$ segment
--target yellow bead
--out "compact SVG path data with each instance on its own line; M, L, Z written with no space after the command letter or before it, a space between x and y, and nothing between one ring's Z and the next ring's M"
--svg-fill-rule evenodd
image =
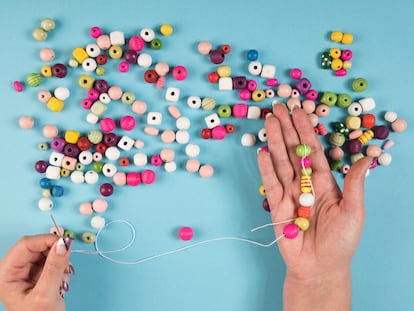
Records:
M345 123L347 128L351 130L356 130L360 128L361 126L361 118L360 118L357 116L348 116Z
M78 141L80 137L80 132L71 130L67 130L65 133L65 140L67 143L76 144Z
M339 70L343 68L343 61L340 59L333 59L331 63L331 69L337 71L335 70Z
M344 33L341 41L344 44L351 44L353 41L353 35L349 33Z
M338 48L331 48L329 52L330 56L334 59L339 59L341 55L341 50Z
M265 94L264 90L254 90L252 93L252 100L256 102L260 102L264 100L266 98L266 94Z
M109 56L113 59L120 59L122 57L123 53L123 51L121 47L116 45L114 45L110 47L109 52Z
M230 77L231 75L231 67L226 65L222 65L217 68L217 72L220 77Z
M309 229L310 223L308 219L303 217L297 217L294 222L299 228L299 229L303 231L307 231Z
M259 193L263 196L267 195L266 194L266 193L265 189L263 185L261 185L259 189Z
M51 196L51 190L49 189L42 189L42 197L46 198L50 198Z
M335 42L341 42L341 41L343 37L343 33L340 31L333 31L331 34L331 40Z
M92 77L84 74L80 76L78 81L78 85L86 89L92 89L95 81L96 80Z
M47 66L46 64L46 66L42 66L41 69L41 74L45 77L51 77L52 75L52 70L51 66Z
M85 49L81 47L77 47L72 51L72 55L76 61L80 64L86 59L89 57L89 56L85 50Z
M311 193L312 191L312 185L311 176L307 176L303 175L305 176L301 176L301 192L304 193Z
M162 26L161 24L160 30L161 34L165 36L170 36L173 32L173 27L169 24L163 24Z
M101 66L98 66L95 71L96 75L100 76L104 76L105 74L105 68Z
M64 105L64 102L55 97L52 97L48 100L47 105L48 109L49 109L54 112L59 112L63 109Z
M347 70L351 69L352 67L352 62L348 60L347 61L343 61L343 68Z
M374 132L372 130L369 130L365 131L362 135L358 137L358 140L362 143L360 144L365 144L369 141L374 137Z
M68 177L70 175L71 171L65 168L61 168L60 173L62 177Z

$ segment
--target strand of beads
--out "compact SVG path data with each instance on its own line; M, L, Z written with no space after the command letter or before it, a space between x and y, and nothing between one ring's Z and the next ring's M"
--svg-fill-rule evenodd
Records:
M294 239L299 233L299 231L307 231L310 225L309 218L311 213L311 209L313 205L315 200L315 196L311 178L312 170L311 165L311 161L310 157L311 149L309 145L305 144L301 144L296 147L296 154L300 157L301 175L301 194L299 197L299 207L297 212L298 216L296 218L293 223L286 224L283 230L283 234L286 238L290 239Z

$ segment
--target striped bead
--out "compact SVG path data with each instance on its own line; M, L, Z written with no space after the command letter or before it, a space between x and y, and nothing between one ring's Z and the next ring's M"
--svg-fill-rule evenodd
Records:
M304 193L311 193L312 191L312 185L311 176L307 176L303 175L302 177L301 175L301 192Z
M361 143L361 144L365 144L369 141L374 137L374 132L372 130L368 130L364 132L358 139Z

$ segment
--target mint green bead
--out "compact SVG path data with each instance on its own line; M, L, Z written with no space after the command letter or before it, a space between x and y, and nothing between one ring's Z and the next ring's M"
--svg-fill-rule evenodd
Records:
M88 132L88 139L91 143L96 145L97 144L101 142L103 138L103 135L101 131L97 130L92 130Z
M27 84L32 87L36 87L40 85L42 81L42 78L40 74L36 73L32 73L28 75L26 79Z
M127 105L132 105L134 102L136 97L135 96L132 92L124 92L121 97L121 99L122 103L123 103Z
M77 68L79 65L79 64L74 58L70 58L72 59L69 59L68 64L69 67L73 68Z
M150 45L152 49L156 50L160 50L162 47L162 41L160 39L156 38L152 40L151 39Z
M76 165L75 169L79 171L84 171L85 167L85 165L79 162L76 164Z
M96 235L92 232L87 231L82 234L82 240L85 244L86 243L90 244L95 242L96 240Z
M93 166L93 170L97 173L101 173L103 168L104 164L103 162L97 161L98 162L94 162Z
M352 103L352 99L350 95L348 94L340 94L337 99L337 105L342 108L348 108Z
M311 167L306 167L308 168L302 168L301 171L302 175L307 176L311 176L311 175L313 171Z
M331 92L324 92L320 101L322 103L328 106L328 107L332 107L336 104L337 100L337 95Z
M223 118L227 118L231 116L232 110L230 106L228 105L220 105L218 108L218 113L219 117Z
M329 138L329 141L332 145L340 147L344 145L346 139L344 134L337 132L335 132L331 134Z
M49 148L49 144L47 142L43 142L38 144L38 149L42 151L47 151Z
M366 79L362 78L357 78L353 80L352 85L352 89L356 92L361 92L365 91L368 87L368 81Z
M107 106L100 101L98 100L92 104L90 111L98 117L103 115L106 111L107 110Z

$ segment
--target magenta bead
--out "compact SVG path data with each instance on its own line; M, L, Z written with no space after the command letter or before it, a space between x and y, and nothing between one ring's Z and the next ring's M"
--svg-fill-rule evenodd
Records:
M250 100L251 99L251 95L250 91L246 89L243 89L239 91L239 96L241 100L246 101Z
M187 69L183 66L175 66L172 71L173 78L179 81L185 80L187 77Z
M126 176L126 183L130 186L138 186L141 182L141 177L139 173L137 172L128 172Z
M226 128L224 126L219 125L217 126L216 126L211 130L211 134L213 139L220 140L224 139L227 133Z
M85 100L84 98L81 102L81 104L82 108L87 109L89 110L92 106L94 102L91 99L87 98Z
M302 70L298 68L294 68L290 71L290 75L292 79L299 80L302 76Z
M346 76L347 74L347 70L345 69L340 69L335 71L335 75L339 77Z
M278 79L274 78L270 78L272 79L268 79L266 82L266 85L271 87L279 85L278 84Z
M152 184L156 179L156 173L152 170L145 170L141 172L141 179L144 184Z
M372 162L369 168L370 169L375 169L378 165L378 161L376 160Z
M89 89L87 93L88 99L92 100L96 100L98 99L100 94L99 93L98 91L94 89Z
M100 123L100 127L103 132L112 132L116 127L115 121L111 118L108 117L106 118L101 119Z
M242 103L238 103L233 106L232 112L234 117L239 118L243 118L247 116L248 111L248 107L246 104Z
M248 90L252 92L253 91L257 89L257 82L254 80L250 80L247 82L247 86Z
M192 239L193 237L193 230L189 227L181 227L179 231L179 238L182 240L187 241Z
M299 227L295 224L291 223L286 225L285 225L283 229L283 234L286 238L291 239L292 239L296 238L299 233Z
M266 144L266 146L261 147L261 150L267 152L269 152L269 148Z
M348 61L352 59L353 54L351 50L343 50L341 54L341 59L344 61Z
M142 50L145 46L145 42L142 37L138 36L132 36L129 41L129 46L131 50L138 52Z
M296 88L300 93L301 94L305 94L311 89L312 85L309 79L305 78L300 78L296 84Z
M125 130L128 131L130 131L134 129L136 124L135 118L133 116L127 115L123 117L122 117L120 121L120 127Z
M152 157L151 155L150 161L151 165L155 166L157 167L162 165L163 164L162 157L161 159L160 155L153 155Z
M306 99L311 100L316 100L318 97L318 91L312 89L308 91L307 90L305 97L306 95Z
M13 86L16 92L22 92L23 90L23 84L19 81L14 81L13 84Z
M301 167L307 168L311 166L311 161L310 157L301 157L300 162Z
M102 35L102 31L100 27L96 26L92 27L91 26L90 32L90 36L96 39Z
M128 72L130 67L129 63L126 61L121 61L118 65L118 70L123 73Z
M100 186L100 192L102 196L107 197L112 195L114 191L114 190L113 186L109 183L105 183Z

